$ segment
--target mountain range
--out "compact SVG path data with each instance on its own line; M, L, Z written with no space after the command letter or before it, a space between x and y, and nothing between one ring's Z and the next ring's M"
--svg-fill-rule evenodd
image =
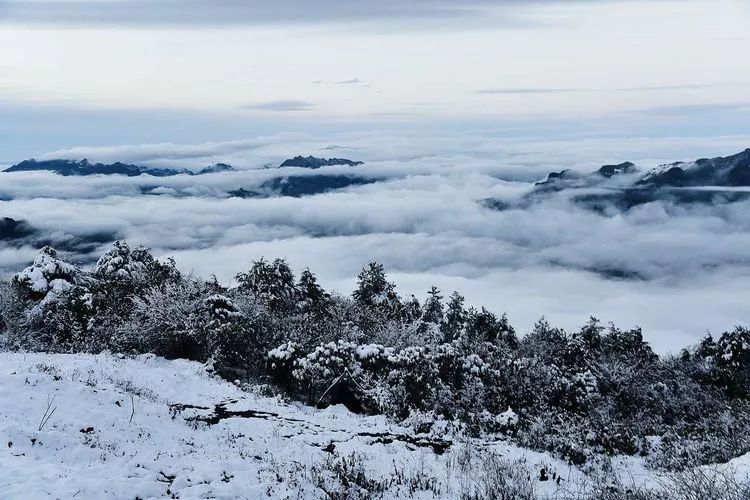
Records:
M185 169L159 168L116 162L111 164L97 163L91 163L86 159L80 160L56 159L39 161L34 159L28 159L3 170L7 172L48 171L64 176L113 175L124 175L129 176L150 175L156 177L164 177L178 175L200 175L221 172L234 171L235 169L229 165L220 163L207 167L197 172Z
M535 183L533 189L521 200L520 205L537 202L556 192L570 193L571 200L582 206L600 211L613 207L619 210L627 210L635 206L659 200L675 203L730 203L750 198L750 191L736 188L750 187L750 148L736 154L724 157L704 158L693 161L668 163L651 169L642 169L632 162L605 165L592 172L580 172L569 170L550 172L545 179ZM48 171L64 176L112 175L165 177L179 175L200 175L236 171L232 166L221 162L196 172L186 169L150 167L120 162L108 164L66 159L42 160L29 159L7 168L4 172ZM296 197L314 195L348 187L372 183L378 180L351 173L321 173L311 175L292 174L278 176L252 188L239 187L227 193L232 196L246 198L253 197L286 196ZM364 162L341 158L321 158L299 155L279 163L279 169L293 167L316 170L324 167L341 165L351 167L360 166ZM497 210L504 210L514 204L506 200L491 199L482 201L485 205ZM0 230L10 231L9 227Z
M662 165L644 172L631 162L612 165L605 165L592 173L580 173L569 170L549 173L546 179L536 183L537 188L558 190L568 187L581 187L605 184L610 180L617 178L617 184L621 187L670 187L674 188L691 187L743 187L750 186L750 148L728 157L705 158L687 162L677 162Z
M369 184L377 181L371 179L346 175L309 175L305 176L289 176L273 178L260 185L258 189L252 190L241 188L229 192L230 196L245 198L279 196L298 197L315 195L348 187Z
M158 168L119 162L109 164L103 163L91 163L87 159L79 160L63 159L37 160L32 158L16 164L3 171L8 172L48 171L63 176L114 175L136 176L143 175L148 175L156 177L165 177L179 175L200 175L236 171L233 166L223 163L216 163L197 172L182 168ZM296 156L282 162L278 167L298 167L312 169L317 169L322 167L339 165L354 166L362 165L363 162L340 158L332 158L328 159L309 156Z
M603 166L594 172L584 173L567 170L552 172L543 180L536 183L533 190L524 197L521 204L533 203L545 199L552 192L568 193L572 201L578 205L599 212L605 212L611 209L623 211L651 202L660 201L676 204L725 204L750 199L750 190L742 189L750 186L750 148L728 157L704 158L693 161L669 163L644 171L631 162ZM497 210L508 209L511 205L500 200L483 200L484 205Z
M280 196L298 197L319 194L352 186L363 185L375 182L376 180L353 175L336 173L337 174L287 175L273 178L263 183L256 189L250 189L240 188L229 192L230 196L245 198ZM278 168L296 167L316 170L326 166L333 166L340 165L352 167L362 165L363 162L340 158L332 158L328 159L309 156L297 156L282 162Z

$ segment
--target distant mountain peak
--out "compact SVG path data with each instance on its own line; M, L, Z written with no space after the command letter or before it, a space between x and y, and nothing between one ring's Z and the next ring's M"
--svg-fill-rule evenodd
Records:
M316 169L325 166L343 165L352 166L357 166L363 164L363 162L340 158L332 158L328 159L311 156L303 157L305 156L298 155L281 163L280 168L285 167L296 167Z
M197 175L201 175L205 174L225 172L232 172L237 170L230 165L225 163L220 162L209 166L204 168L197 173Z
M569 169L567 169L557 172L550 172L545 180L535 183L536 186L543 187L560 187L564 183L568 181L579 180L581 177L581 175Z
M610 178L616 175L625 175L634 173L638 170L635 164L630 161L614 165L605 165L601 167L598 171L600 175L606 178Z

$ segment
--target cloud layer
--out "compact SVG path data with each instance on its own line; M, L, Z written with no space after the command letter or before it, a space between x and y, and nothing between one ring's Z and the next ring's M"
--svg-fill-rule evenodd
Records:
M183 269L207 276L213 273L226 282L260 256L288 258L297 270L309 265L326 285L348 293L360 268L372 259L384 262L403 292L422 296L431 284L464 292L470 301L505 313L524 330L541 315L570 328L584 323L590 313L629 326L640 324L659 349L669 349L695 339L709 329L721 330L748 319L742 291L750 274L750 224L746 216L750 201L718 206L677 206L656 202L608 216L582 209L562 194L552 195L532 205L500 211L485 207L484 199L518 200L550 171L568 168L589 172L602 164L630 160L646 167L664 162L733 153L750 145L750 136L706 139L596 139L542 142L453 134L449 136L350 133L331 137L284 135L241 141L195 145L169 144L83 148L47 153L43 157L86 157L93 161L121 160L157 166L200 167L223 160L240 171L194 177L105 177L65 178L44 173L0 174L0 216L24 219L43 232L79 237L108 234L150 247L161 256L173 255ZM227 192L242 186L249 189L280 175L346 174L378 179L376 183L304 198L241 199L228 197ZM300 154L346 157L367 162L362 167L324 167L313 172L295 168L275 169L284 158ZM0 267L16 270L34 254L32 248L0 250ZM107 244L100 244L90 255L100 252ZM612 279L625 274L633 279Z
M375 2L364 0L349 0L345 2L334 0L320 0L313 2L294 0L245 0L240 2L232 0L185 0L162 2L134 0L5 0L0 3L0 13L6 19L14 22L55 25L71 24L76 25L104 24L117 25L176 25L199 26L255 25L288 23L297 24L318 24L389 21L449 21L453 24L465 22L476 23L494 9L516 9L528 5L553 4L555 0L414 0L407 2L396 0L382 0ZM586 3L592 0L573 0L579 3Z

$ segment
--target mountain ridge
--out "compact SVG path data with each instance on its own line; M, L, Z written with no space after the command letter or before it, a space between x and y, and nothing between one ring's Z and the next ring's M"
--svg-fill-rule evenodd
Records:
M63 159L37 160L32 158L13 165L2 171L6 173L37 171L48 171L63 176L115 175L124 175L130 177L149 175L156 177L166 177L178 175L203 175L212 173L236 171L230 164L219 163L206 167L197 172L186 169L170 168L157 168L125 163L119 161L108 164L99 162L95 163L90 162L86 159L80 160Z
M279 168L292 167L296 167L313 169L317 169L326 166L346 165L347 166L358 166L363 164L363 162L342 158L332 158L328 159L324 158L319 158L312 156L305 157L298 155L281 163Z

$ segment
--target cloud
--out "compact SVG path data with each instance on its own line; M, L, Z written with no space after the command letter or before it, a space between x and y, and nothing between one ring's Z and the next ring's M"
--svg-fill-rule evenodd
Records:
M648 86L642 86L621 88L620 90L626 92L640 92L663 91L694 90L718 88L725 87L750 86L750 82L715 82L717 83L695 84L660 85Z
M359 84L363 84L366 82L364 82L358 78L352 78L354 79L343 80L334 82L334 84L339 85Z
M277 111L281 112L300 111L309 111L315 109L317 105L310 102L299 100L277 100L271 101L257 103L244 106L243 109L261 111Z
M584 92L595 93L634 92L671 92L683 90L694 90L720 88L725 87L750 86L750 82L715 82L717 83L693 84L653 85L626 87L600 88L585 87L553 88L536 87L500 88L489 88L476 90L471 93L475 94L500 95L506 94L510 95L519 94L553 94L580 93Z
M313 2L294 0L216 0L212 1L198 0L162 1L128 0L4 0L0 4L0 19L7 23L53 25L96 26L258 26L280 24L308 25L313 24L387 23L391 25L405 21L404 28L411 29L420 24L451 26L475 25L489 22L493 25L503 22L514 24L529 22L515 17L511 13L534 6L556 4L557 0L413 0L407 3L399 0L351 0L344 2L336 0L321 0ZM580 4L592 3L591 0L573 0ZM499 10L501 15L491 16Z
M320 80L316 80L312 82L316 84L337 85L353 85L368 86L365 81L358 78L352 78L350 79L340 80L336 81Z
M63 25L68 24L81 25L100 24L123 25L181 25L204 26L229 25L259 25L281 23L306 24L340 22L368 22L379 21L472 18L476 19L489 7L514 7L527 3L517 0L473 0L469 2L454 0L417 0L406 3L396 0L384 0L373 2L363 0L302 2L291 0L247 0L240 2L229 0L217 0L209 2L201 0L183 0L171 2L154 2L142 0L62 0L6 0L0 3L0 13L5 20L20 23ZM548 3L544 0L538 0L534 3Z
M476 90L472 93L479 94L497 94L501 95L506 94L512 95L513 94L548 94L571 93L591 91L591 89L579 88L537 88L530 87L526 88L492 88Z
M702 114L727 113L744 112L750 106L750 102L737 102L710 104L692 104L665 106L657 106L643 109L635 112L646 113L656 115L683 115L688 114L695 115Z
M500 212L483 207L482 199L519 200L546 172L568 168L589 172L604 163L632 160L645 168L666 161L734 153L748 146L750 137L636 139L578 138L545 142L472 134L378 132L374 133L349 132L336 135L283 135L195 145L166 144L78 148L50 153L44 156L82 155L94 159L132 161L136 157L156 165L202 165L224 160L243 169L238 172L195 177L183 176L163 178L109 176L66 178L43 173L0 174L0 215L26 220L43 232L64 234L83 239L90 235L115 235L152 248L160 256L174 255L182 269L229 281L258 257L288 257L297 270L309 265L327 286L349 292L359 269L371 259L383 261L403 293L422 296L433 282L447 292L456 289L466 294L471 304L486 305L498 313L506 312L523 332L541 315L567 328L577 327L592 313L625 326L642 325L648 338L665 350L697 338L708 328L723 329L747 318L743 291L750 276L748 202L717 206L678 207L658 202L609 216L581 209L563 193L552 195L538 203ZM327 172L376 177L377 183L306 198L239 199L226 197L226 192L239 187L251 188L279 174L309 175ZM365 161L360 167L328 167L318 170L264 168L300 152L324 156L332 144L345 144L335 155ZM19 269L32 255L30 248L0 252L0 267ZM626 270L644 277L640 280L610 279L607 270ZM107 245L101 240L78 256L90 262ZM158 193L144 196L144 186Z

